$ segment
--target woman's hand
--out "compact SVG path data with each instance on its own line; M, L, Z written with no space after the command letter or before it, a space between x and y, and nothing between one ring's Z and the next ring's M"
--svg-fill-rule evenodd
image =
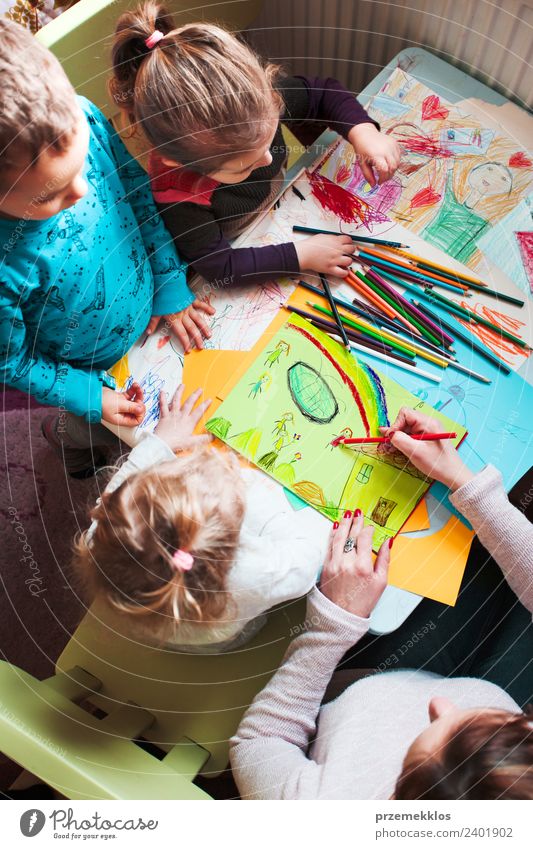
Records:
M180 383L169 405L163 390L160 394L160 419L153 432L168 445L173 451L186 450L208 443L214 438L211 434L195 435L194 431L201 418L211 403L211 398L194 407L202 392L201 388L192 393L181 406L181 401L185 387Z
M376 605L386 586L390 559L390 547L393 540L386 540L382 545L374 563L372 555L373 526L364 526L364 517L358 509L353 517L349 510L339 524L335 522L330 538L330 545L320 581L320 589L334 604L359 617L368 618ZM345 546L348 539L352 539L355 544L351 551L345 552Z
M143 401L143 393L139 383L134 383L124 392L119 392L107 387L103 387L102 392L102 420L117 426L133 428L141 424L144 418L146 410Z
M353 261L354 249L353 240L348 236L342 236L319 234L301 240L295 243L296 250L301 271L307 270L343 278L346 276L347 270Z
M359 166L365 178L372 187L378 182L380 184L391 178L399 166L401 155L401 150L397 142L391 136L383 134L372 123L363 123L352 128L347 136L354 149ZM377 182L374 174L374 169L378 175Z
M203 348L203 340L211 337L211 332L204 318L205 315L213 315L216 311L207 301L196 299L191 305L180 312L163 316L153 316L148 325L146 332L150 336L157 328L162 317L165 320L168 330L174 333L182 345L185 353L189 352L192 347Z
M417 441L410 438L409 434L432 433L439 433L442 429L442 425L439 421L411 408L402 407L393 425L389 428L379 428L384 436L391 436L391 444L408 458L413 465L427 476L439 481L454 491L471 479L474 475L463 462L459 456L452 440L424 441Z

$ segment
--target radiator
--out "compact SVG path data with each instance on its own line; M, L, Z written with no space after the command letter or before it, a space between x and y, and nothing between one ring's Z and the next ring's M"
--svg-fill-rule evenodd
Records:
M353 91L359 91L401 50L408 46L419 46L430 50L526 108L533 106L533 0L500 0L500 5L490 0L381 0L265 0L261 13L249 30L249 36L260 52L279 62L289 71L307 74L337 77Z

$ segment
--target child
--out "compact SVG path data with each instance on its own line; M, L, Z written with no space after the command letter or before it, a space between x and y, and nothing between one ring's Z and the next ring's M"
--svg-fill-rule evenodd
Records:
M313 585L326 551L329 521L310 509L292 511L282 489L256 470L242 469L232 455L201 447L212 439L211 435L194 436L192 432L211 401L204 402L194 409L200 390L192 394L181 407L183 385L177 391L169 407L161 393L161 417L153 434L145 433L111 481L92 515L93 523L77 544L76 562L79 573L95 596L103 597L110 607L130 618L130 626L147 639L179 650L221 652L247 641L265 621L262 614L272 606L307 593Z
M84 98L77 98L57 59L20 26L4 19L0 20L0 260L0 380L33 396L40 402L60 407L60 415L46 418L42 430L52 446L64 456L68 471L80 477L88 473L95 460L89 446L106 444L111 436L99 421L133 427L143 418L144 408L139 387L123 394L116 392L106 372L142 334L153 315L180 313L175 323L184 340L200 337L206 305L196 303L186 285L184 271L153 203L144 175L100 111Z
M222 28L200 22L175 28L171 17L159 3L148 2L133 12L125 12L118 21L112 56L114 74L110 89L117 105L140 127L154 149L149 169L154 197L181 255L207 280L222 285L247 283L308 270L344 277L352 260L353 244L349 237L320 235L279 245L232 249L228 239L242 231L262 209L268 206L280 189L288 152L281 133L280 118L296 133L311 129L315 138L327 123L353 144L364 176L374 186L373 165L378 173L380 182L392 176L399 162L399 147L390 136L380 134L377 126L356 99L335 80L302 77L280 78L279 68L271 64L263 66L251 49Z

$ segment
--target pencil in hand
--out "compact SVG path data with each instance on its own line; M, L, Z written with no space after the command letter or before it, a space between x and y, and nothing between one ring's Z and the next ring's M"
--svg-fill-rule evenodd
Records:
M336 438L330 443L334 447L341 445L364 444L376 444L389 443L392 437L372 437L348 438L341 436ZM434 433L408 434L412 439L422 441L434 441L446 439L455 439L458 435L454 432L447 432L443 433Z

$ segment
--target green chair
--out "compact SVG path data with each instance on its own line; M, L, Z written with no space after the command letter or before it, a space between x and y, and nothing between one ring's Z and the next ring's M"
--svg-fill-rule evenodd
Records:
M126 10L138 6L137 0L81 0L47 25L35 36L58 57L77 92L91 100L110 118L114 116L117 110L110 102L106 89L106 85L110 70L110 46L117 18ZM168 0L165 4L172 13L177 25L201 19L219 22L239 31L249 24L258 14L262 5L262 0L247 0L243 2L222 2L201 7L181 0Z
M0 751L70 799L181 799L210 798L192 783L197 774L213 777L226 767L228 760L228 741L237 728L243 713L277 668L292 636L304 619L305 603L301 600L273 611L262 629L251 642L234 651L218 655L186 654L146 645L121 631L121 621L98 603L89 610L57 662L57 675L41 682L12 665L0 662L0 690L2 697L0 716Z

